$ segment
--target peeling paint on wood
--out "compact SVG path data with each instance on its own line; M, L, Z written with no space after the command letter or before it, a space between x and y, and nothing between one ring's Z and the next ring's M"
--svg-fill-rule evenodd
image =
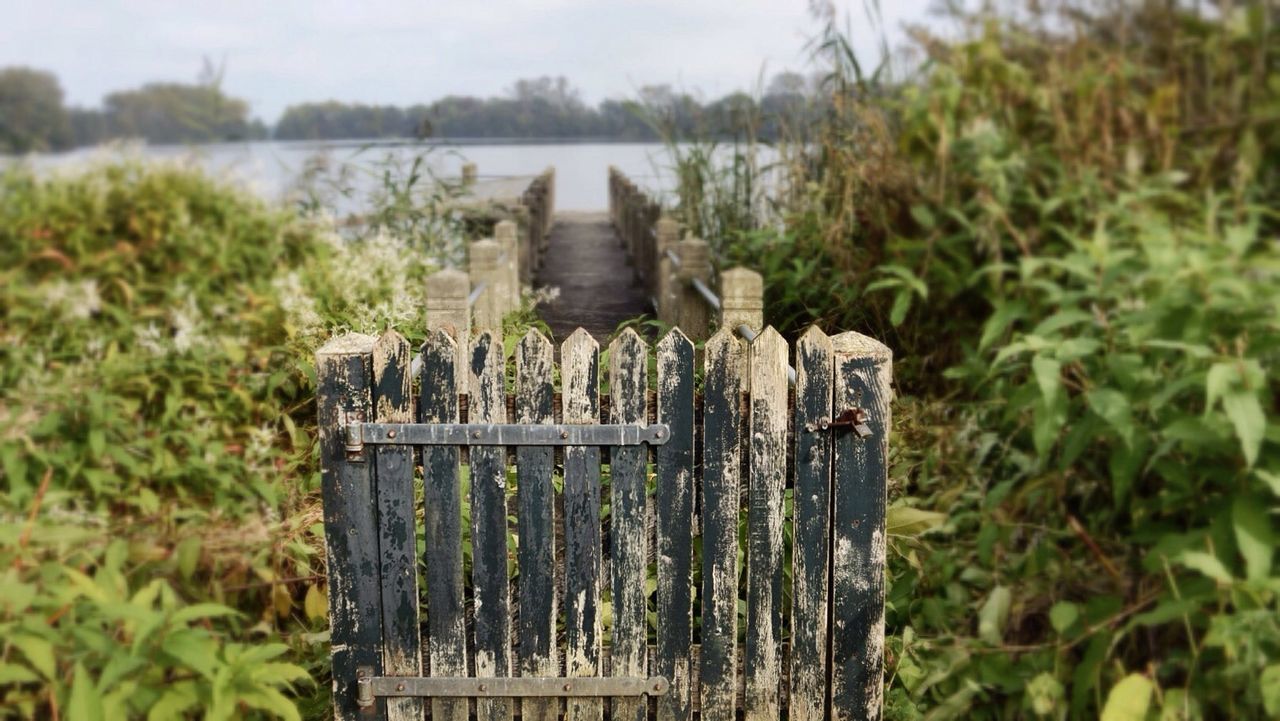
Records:
M424 477L424 516L426 547L428 642L430 672L433 676L462 677L467 675L467 646L465 632L462 559L461 507L459 473L459 448L444 446L429 446L422 449ZM438 329L429 332L422 349L423 364L419 410L422 422L459 423L458 394L458 374L466 370L458 365L456 343L447 330ZM466 699L432 699L431 718L435 721L468 721L469 709Z
M317 393L322 488L328 569L334 716L339 721L353 721L361 716L356 701L356 668L364 666L382 670L382 640L377 526L374 486L374 463L346 459L342 427L349 420L368 420L373 412L371 391L373 336L349 334L331 340L316 353Z
M518 521L519 613L518 643L520 671L523 676L545 677L556 676L559 672L556 650L555 555L555 508L552 480L554 448L548 447L518 447L517 452ZM540 332L530 329L516 347L516 421L525 424L550 424L553 420L553 346ZM562 703L559 699L533 698L522 700L522 718L528 721L557 721Z
M599 671L601 634L600 599L601 551L600 505L600 451L598 447L567 447L564 452L565 564L565 580L566 673L570 676L597 676ZM599 422L599 345L584 329L578 329L561 346L561 364L563 419L564 423L591 424ZM571 698L566 701L566 721L601 721L603 708L601 699Z
M744 648L746 664L745 720L750 721L775 721L781 717L780 703L781 663L780 649L782 602L782 570L783 490L785 481L787 426L787 344L774 328L766 327L750 345L750 476L749 483L747 561L747 625Z
M406 446L382 446L373 451L375 461L382 605L384 676L421 676L421 643L419 626L414 491L414 449ZM372 351L374 422L403 423L412 421L412 408L409 343L400 334L389 331L378 339ZM423 717L423 701L416 698L396 698L386 700L387 721L420 721Z
M721 329L705 343L705 377L702 533L703 537L702 648L700 663L701 717L707 721L734 721L736 705L739 487L741 482L742 442L739 431L742 418L740 404L744 386L745 349L732 329Z
M507 535L507 455L505 447L474 447L470 449L472 541L472 568L475 644L474 672L477 677L500 677L510 675L510 614ZM499 334L486 329L476 337L471 348L469 383L469 421L475 423L506 423L504 347ZM481 698L476 700L476 721L509 721L513 715L512 701L505 698Z
M834 412L857 406L867 411L872 435L865 439L846 429L835 432L833 459L832 650L832 703L834 719L868 719L875 721L881 717L883 689L885 521L887 478L887 436L891 426L890 403L891 399L892 353L886 346L858 333L844 333L832 338L835 361Z
M669 679L671 686L669 692L658 699L656 712L658 721L686 721L691 717L690 654L692 643L692 559L694 468L694 345L679 329L673 329L659 343L657 349L657 420L669 426L670 439L656 450L657 563L657 652L655 673Z
M794 417L795 475L793 502L793 580L790 660L791 664L788 718L794 721L824 721L827 701L827 659L829 520L831 457L831 431L821 428L821 422L832 419L832 393L833 353L831 341L819 328L813 326L796 343L796 384Z
M646 531L647 504L646 491L647 448L643 446L619 446L610 448L611 470L611 558L613 622L611 676L646 677L647 636L646 599L647 536ZM648 349L635 330L627 328L610 345L610 381L612 422L619 424L645 424L647 420L647 371ZM647 715L647 704L637 697L614 697L611 702L613 721L642 721Z

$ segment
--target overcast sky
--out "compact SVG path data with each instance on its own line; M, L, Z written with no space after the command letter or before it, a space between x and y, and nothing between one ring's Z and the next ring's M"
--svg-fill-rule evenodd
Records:
M57 73L71 105L97 106L106 93L157 80L194 81L205 57L226 65L224 89L251 102L254 114L273 123L288 104L329 99L404 105L430 101L448 94L501 95L517 78L559 74L568 77L589 102L631 95L640 85L666 83L713 98L734 90L755 88L761 74L805 67L807 39L818 29L805 0L389 0L336 2L313 0L0 0L0 65L29 65ZM923 22L928 0L882 2L884 28L897 39L902 22ZM859 0L836 3L853 21L856 44L864 62L875 61L876 39Z

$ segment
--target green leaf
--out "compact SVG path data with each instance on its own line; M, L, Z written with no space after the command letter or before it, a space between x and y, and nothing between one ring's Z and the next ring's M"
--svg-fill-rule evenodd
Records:
M905 288L896 294L890 313L890 322L892 326L897 327L903 322L912 304L913 296Z
M979 612L979 619L978 634L983 641L993 646L998 645L1002 642L1005 628L1011 608L1012 599L1010 590L1003 586L996 586L991 592Z
M57 676L55 655L52 643L42 638L28 634L16 634L10 639L10 643L17 648L37 672L52 682Z
M1246 572L1248 580L1263 580L1270 575L1273 553L1275 545L1271 527L1265 505L1254 498L1242 495L1235 498L1232 509L1232 523L1238 548L1246 563Z
M896 506L889 509L886 514L886 531L888 536L910 537L920 535L928 531L939 527L945 523L948 514L903 506Z
M75 666L70 695L66 709L66 717L80 721L102 721L102 705L92 678L82 664L77 662Z
M1110 388L1097 388L1087 393L1087 399L1090 409L1108 423L1126 443L1131 443L1135 432L1129 400L1124 394L1117 390Z
M1272 664L1263 669L1259 679L1259 684L1263 699L1264 708L1267 714L1273 718L1280 717L1280 664Z
M301 718L293 702L279 692L271 688L261 688L239 693L239 700L246 705L255 708L268 712L287 721L301 721Z
M1234 579L1223 563L1213 555L1207 553L1195 551L1186 551L1179 557L1179 561L1188 568L1199 572L1223 584L1231 584Z
M1055 402L1061 387L1061 364L1056 359L1050 358L1044 354L1038 354L1032 358L1031 366L1042 395L1046 403L1051 405Z
M1223 408L1234 428L1241 445L1248 466L1253 467L1259 454L1265 431L1266 421L1265 415L1256 393L1250 392L1232 392L1223 397Z
M1060 635L1064 635L1067 630L1077 621L1080 615L1079 607L1075 604L1070 602L1057 602L1051 608L1049 614L1051 624L1056 632Z
M224 605L215 603L198 603L180 609L171 616L171 624L184 626L192 621L209 618L240 615L238 611Z
M1140 674L1129 674L1112 688L1109 693L1101 715L1101 721L1144 721L1150 706L1155 687L1151 680Z
M199 703L199 697L195 685L188 680L170 685L152 707L148 713L148 721L167 721L171 719L182 718L185 711L194 707Z

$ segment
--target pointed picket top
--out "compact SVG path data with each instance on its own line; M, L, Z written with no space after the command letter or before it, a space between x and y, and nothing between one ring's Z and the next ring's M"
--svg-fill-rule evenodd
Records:
M744 368L743 361L745 357L745 345L733 329L721 328L704 342L705 368L709 373L717 362L725 364L726 369L730 369L740 374Z
M539 330L530 328L518 343L515 351L517 400L516 409L518 423L546 422L550 420L542 418L540 409L550 408L554 394L553 372L554 364L554 346Z
M372 336L360 333L349 332L330 339L316 351L318 357L348 355L356 355L370 353L377 339Z
M456 357L457 342L451 332L444 328L428 329L428 331L421 348L424 364L429 356L436 359L443 357L452 358Z
M892 361L893 353L891 349L876 339L854 331L847 331L831 337L834 351L839 354L843 355L870 358L876 361Z
M485 330L477 335L471 345L468 374L468 385L470 401L470 416L473 422L494 423L505 423L505 356L504 347L499 334L493 331Z
M796 361L797 385L799 385L802 378L806 371L806 364L804 358L814 354L820 354L830 358L835 350L832 338L816 325L812 325L802 333L796 343Z
M403 335L389 329L379 337L373 347L373 369L375 417L379 422L411 422L411 392L412 378L410 372L410 345Z
M775 391L780 387L783 395L783 404L785 408L785 395L787 382L788 360L788 343L772 326L766 326L750 344L750 365L751 387L753 395L768 389Z
M562 343L561 350L563 413L565 422L578 423L599 421L599 344L585 329L579 328Z
M643 423L646 419L644 399L647 388L648 346L633 328L626 328L610 343L609 350L610 371L609 384L614 420L619 423Z
M680 348L687 346L692 349L694 344L680 328L676 327L672 327L663 337L658 343L656 347L659 352L678 352Z

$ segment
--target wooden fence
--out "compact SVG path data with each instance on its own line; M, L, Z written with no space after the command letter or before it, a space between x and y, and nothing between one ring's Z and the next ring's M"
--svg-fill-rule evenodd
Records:
M762 329L750 343L725 326L705 341L699 370L690 338L673 329L653 349L628 329L610 343L606 370L596 340L580 329L559 347L531 330L507 357L499 333L483 328L461 344L457 332L432 328L416 363L403 336L350 334L333 339L317 353L320 446L328 565L335 717L339 719L558 719L760 720L879 719L882 693L886 462L892 357L885 345L853 332L830 337L812 328L791 347L773 328ZM793 397L789 403L788 361L796 367Z
M709 246L705 240L689 237L681 239L679 223L662 214L659 202L648 196L616 168L610 167L608 176L610 218L632 261L635 274L645 285L658 318L665 323L679 326L694 340L706 339L713 319L718 327L736 330L750 341L763 326L763 280L759 273L742 267L728 269L715 278Z

